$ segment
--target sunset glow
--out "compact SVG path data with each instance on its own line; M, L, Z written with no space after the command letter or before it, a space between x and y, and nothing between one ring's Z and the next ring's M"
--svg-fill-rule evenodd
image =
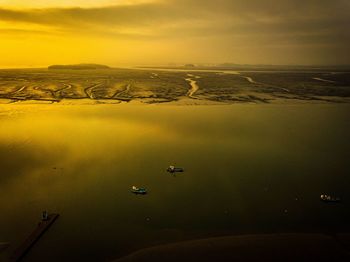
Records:
M58 63L72 63L89 62L109 64L113 66L124 65L183 63L220 63L227 62L245 64L349 64L350 58L347 49L350 43L350 37L348 28L350 5L348 1L339 0L333 1L314 1L308 0L303 2L287 0L279 1L260 1L222 0L218 1L178 0L125 0L25 1L1 0L0 7L1 67L35 67Z

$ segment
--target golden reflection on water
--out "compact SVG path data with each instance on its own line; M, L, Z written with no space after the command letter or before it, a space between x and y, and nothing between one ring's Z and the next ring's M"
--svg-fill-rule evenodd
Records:
M0 105L0 162L1 166L0 187L0 224L8 227L0 227L0 241L9 241L17 245L34 226L43 208L62 213L60 220L43 242L37 244L28 261L47 259L54 253L61 258L78 260L86 257L86 248L91 249L96 262L156 241L161 242L173 241L219 230L223 233L227 231L244 232L248 230L289 230L290 225L307 226L307 221L314 220L316 225L337 219L341 216L350 219L350 213L344 209L335 210L331 213L321 213L324 220L320 221L320 212L327 212L316 208L313 199L320 191L331 190L342 192L349 183L346 153L350 150L349 140L344 140L350 130L349 107L336 105L301 105L295 106L273 105L195 106L95 105ZM145 197L137 198L128 191L132 185L149 188L149 194ZM185 168L185 172L177 177L170 176L164 171L171 163ZM306 201L301 205L295 205L295 194ZM46 252L45 245L56 246L54 251ZM283 212L286 208L290 211L287 218ZM136 242L132 235L140 235ZM336 224L345 225L345 220Z
M94 110L87 108L76 106L69 108L41 105L25 105L25 106L7 107L8 111L2 110L0 134L0 151L2 167L2 175L0 182L8 185L1 190L2 199L1 206L10 209L16 206L16 202L22 202L27 197L44 201L50 190L64 192L68 190L81 191L90 187L96 182L96 177L109 175L110 171L103 173L104 167L114 165L120 169L126 159L132 159L132 152L143 146L145 140L168 139L172 136L169 132L165 132L160 125L139 121L118 115L108 116L94 115ZM17 195L10 201L6 200L6 195ZM123 174L115 171L113 174L122 178ZM76 186L73 190L69 185L73 182Z

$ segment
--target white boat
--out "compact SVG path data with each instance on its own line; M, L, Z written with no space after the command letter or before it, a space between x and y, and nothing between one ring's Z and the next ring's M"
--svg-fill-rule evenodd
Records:
M180 172L184 172L184 169L179 167L176 167L171 165L171 167L170 165L167 169L167 171L171 173Z
M135 194L143 194L141 195L147 194L147 190L144 188L139 188L135 186L132 186L131 192Z
M332 196L324 194L323 194L321 195L320 196L320 200L326 202L339 202L342 200L338 197Z

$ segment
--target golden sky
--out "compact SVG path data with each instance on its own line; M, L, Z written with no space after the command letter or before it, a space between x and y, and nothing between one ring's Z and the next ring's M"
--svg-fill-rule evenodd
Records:
M344 0L211 0L0 0L0 67L38 67L52 64L87 63L99 63L113 66L124 65L131 65L181 63L221 63L228 62L246 64L350 64L350 1Z

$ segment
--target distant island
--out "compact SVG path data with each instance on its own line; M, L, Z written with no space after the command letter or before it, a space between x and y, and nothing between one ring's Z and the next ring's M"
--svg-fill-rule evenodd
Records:
M110 67L105 65L95 64L74 64L72 65L52 65L47 68L50 70L60 70L64 69L77 70L88 70L105 69L109 69Z

